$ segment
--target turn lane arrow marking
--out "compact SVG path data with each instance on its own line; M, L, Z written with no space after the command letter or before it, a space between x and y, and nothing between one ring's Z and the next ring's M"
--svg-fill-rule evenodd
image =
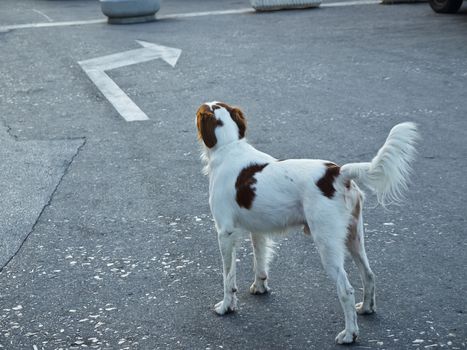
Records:
M134 121L149 120L147 116L120 88L106 73L106 71L148 61L161 58L174 68L182 51L182 50L137 40L142 48L127 51L91 59L78 62L91 80L126 121Z

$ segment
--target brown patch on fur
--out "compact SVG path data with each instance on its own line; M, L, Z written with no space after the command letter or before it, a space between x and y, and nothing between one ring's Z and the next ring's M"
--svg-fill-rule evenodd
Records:
M361 209L361 200L359 195L359 198L358 198L355 206L352 212L352 216L358 221L360 215Z
M351 180L346 180L344 184L344 185L346 188L346 189L350 190L351 186Z
M358 222L361 209L361 203L359 198L358 198L354 208L351 215L352 215L352 220L348 227L348 233L347 238L348 242L355 240L357 237L357 224Z
M350 224L348 225L347 232L347 238L346 243L348 248L351 249L352 245L358 246L361 243L359 242L360 238L358 235L357 230L358 221L360 216L361 208L361 197L359 196L355 205L355 206L352 211L352 216Z
M308 224L305 223L304 226L303 230L305 235L311 235L311 231Z
M323 194L325 196L329 198L332 198L335 192L334 183L335 178L339 175L340 169L340 167L333 163L327 163L323 164L327 167L325 174L318 180L316 184Z
M211 148L215 146L217 142L217 139L215 133L215 127L223 125L222 121L217 119L209 106L204 104L199 107L197 114L197 120L198 138L201 139L208 148Z
M255 189L253 186L257 181L254 176L257 172L261 172L268 164L253 164L246 167L242 169L238 176L235 184L236 192L236 201L240 207L250 209L254 199L255 195Z
M220 102L215 105L225 108L229 113L233 121L236 123L239 130L239 139L240 139L244 138L246 130L246 120L244 116L242 111L238 108L229 106L230 105Z

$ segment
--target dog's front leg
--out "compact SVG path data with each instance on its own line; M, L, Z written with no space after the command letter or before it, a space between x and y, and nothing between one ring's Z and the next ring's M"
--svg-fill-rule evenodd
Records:
M236 294L237 290L236 281L236 256L235 247L238 234L232 230L226 230L220 229L218 232L218 240L223 262L224 299L215 305L215 312L220 315L235 311L237 304L237 299Z

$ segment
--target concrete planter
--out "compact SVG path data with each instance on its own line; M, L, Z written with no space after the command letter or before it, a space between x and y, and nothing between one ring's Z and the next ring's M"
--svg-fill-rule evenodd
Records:
M117 24L139 23L153 21L155 20L155 14L160 8L160 0L100 0L102 12L108 17L108 23Z

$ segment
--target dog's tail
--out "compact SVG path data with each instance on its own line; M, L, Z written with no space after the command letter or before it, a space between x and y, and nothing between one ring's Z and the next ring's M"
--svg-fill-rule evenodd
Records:
M403 192L407 189L408 179L411 172L411 162L413 161L416 151L414 146L419 138L416 125L410 122L406 122L394 126L390 132L385 142L371 162L361 163L352 163L346 164L341 167L340 172L344 179L352 179L370 189L376 194L378 202L383 206L392 203L396 203L401 201L403 197Z

